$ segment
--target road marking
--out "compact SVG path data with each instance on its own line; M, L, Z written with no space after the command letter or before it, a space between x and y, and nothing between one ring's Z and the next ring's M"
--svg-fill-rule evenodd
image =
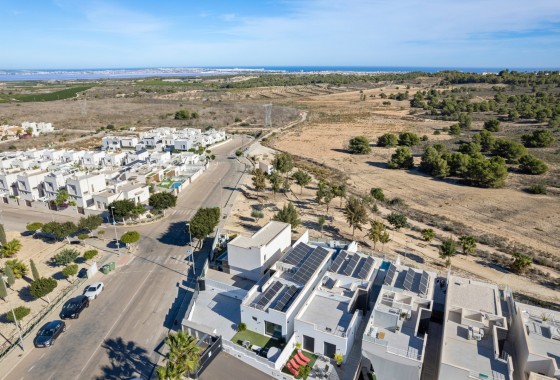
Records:
M44 353L43 354L40 358L39 360L43 358L46 354L46 352Z
M34 365L30 367L27 372L29 373L35 366L36 365Z
M97 351L101 346L101 345L111 333L115 326L122 318L122 317L126 315L126 311L138 293L142 288L143 284L146 282L149 277L150 276L146 276L129 301L126 305L121 314L113 324L110 329L107 333L103 338L101 342L98 346L94 351L82 369L77 377L77 378L81 378L81 376L83 372L90 362Z

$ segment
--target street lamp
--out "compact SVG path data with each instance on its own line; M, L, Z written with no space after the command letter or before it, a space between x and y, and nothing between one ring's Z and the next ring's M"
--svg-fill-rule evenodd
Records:
M189 235L189 242L190 250L187 252L190 252L190 256L193 270L193 275L196 276L196 272L194 260L194 251L192 243L192 236L190 226L190 222L187 222L187 227Z
M19 337L19 344L22 350L25 351L24 345L23 344L23 340L21 330L18 322L13 308L9 299L9 297L7 297L9 306L12 312L13 319L18 331ZM3 276L0 276L1 279L4 283L4 285L7 289L8 287L6 283L7 277Z
M110 207L111 213L113 219L113 223L115 235L117 248L117 254L120 255L120 245L117 233L116 225L116 221L114 215L114 207Z

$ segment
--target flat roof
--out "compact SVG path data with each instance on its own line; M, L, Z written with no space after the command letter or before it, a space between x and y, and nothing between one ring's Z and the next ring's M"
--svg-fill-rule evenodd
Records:
M499 290L496 285L469 279L452 276L449 280L448 285L448 292L450 293L447 297L447 301L450 306L464 308L475 311L479 311L501 316L501 308L499 300Z
M238 275L234 275L212 269L208 269L205 275L206 278L210 279L229 285L246 290L250 290L257 282L247 279L243 278Z
M353 314L348 311L349 303L347 298L338 297L333 294L327 294L316 292L301 316L298 319L315 325L319 329L325 332L344 336L352 319Z
M516 303L526 329L528 340L528 348L530 353L553 359L560 369L560 312L531 305L519 303ZM546 319L546 323L542 318Z
M222 335L223 338L229 340L236 334L236 327L241 321L241 314L240 309L241 301L209 290L200 291L189 321L208 327L212 330L216 329L218 335ZM183 324L188 324L188 321L183 321Z
M267 245L278 236L281 232L287 228L291 228L290 224L281 222L271 221L250 237L239 235L227 244L243 248L259 247Z

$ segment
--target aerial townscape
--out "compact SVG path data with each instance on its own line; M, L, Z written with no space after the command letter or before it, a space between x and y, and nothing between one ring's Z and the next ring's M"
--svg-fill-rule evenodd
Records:
M560 380L560 33L560 8L555 1L498 0L490 2L444 0L432 3L371 1L201 2L48 1L8 2L2 5L5 30L19 31L3 42L0 69L0 380L103 379L151 380L214 379L273 380Z

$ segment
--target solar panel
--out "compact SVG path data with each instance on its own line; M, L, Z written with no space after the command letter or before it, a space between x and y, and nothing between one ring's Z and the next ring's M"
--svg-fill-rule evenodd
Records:
M358 275L365 264L366 260L366 257L361 257L353 272L352 277L357 278L359 278Z
M390 263L384 282L385 285L391 285L395 274L396 272L396 266L392 263Z
M360 258L358 255L354 254L351 258L344 270L343 273L343 274L347 276L351 276Z
M337 257L332 264L330 268L330 271L334 273L338 273L338 272L345 260L348 254L346 251L341 251L339 255Z
M427 294L429 287L430 280L430 276L428 272L424 271L423 271L421 276L419 289L421 294L425 295Z
M295 273L292 279L294 282L299 283L303 285L307 283L311 277L317 270L321 263L330 252L320 247L316 247L308 257L302 264Z
M358 274L358 278L363 279L361 280L366 280L372 267L375 262L375 261L372 257L368 257L362 268Z
M305 258L314 248L310 247L303 243L301 243L294 247L283 257L281 261L296 266L300 264Z
M278 293L285 285L280 282L276 281L264 292L256 303L256 306L261 309L265 309L264 308Z
M279 300L273 308L273 309L281 311L285 311L289 306L291 300L295 295L298 291L298 288L295 286L289 286L287 290Z
M404 282L404 288L409 291L411 291L412 287L414 281L415 273L413 269L409 268L407 271L407 273Z

